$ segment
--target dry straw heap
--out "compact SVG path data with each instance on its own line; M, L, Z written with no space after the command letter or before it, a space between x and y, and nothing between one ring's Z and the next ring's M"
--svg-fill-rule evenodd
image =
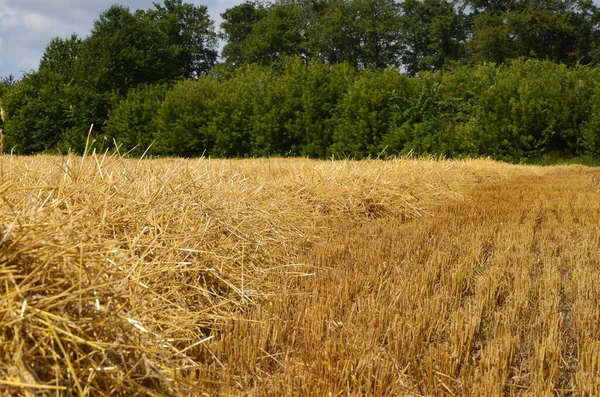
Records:
M427 218L439 205L463 198L472 186L513 176L543 173L541 169L509 166L488 161L446 161L418 160L322 162L298 159L229 160L129 160L114 156L93 155L84 157L0 157L0 392L9 395L194 395L220 393L246 394L258 387L274 394L279 364L293 368L293 360L265 351L263 357L270 356L271 370L247 354L269 344L245 334L240 320L254 321L258 309L267 312L269 305L302 290L298 283L314 279L319 270L312 264L299 264L301 260L326 247L339 232L383 219L393 219L398 224L416 218ZM368 392L351 389L336 391L354 395ZM272 336L276 329L262 330ZM301 370L293 376L301 380Z

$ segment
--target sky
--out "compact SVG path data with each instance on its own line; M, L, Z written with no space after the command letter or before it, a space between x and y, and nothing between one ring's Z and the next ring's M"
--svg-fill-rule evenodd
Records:
M132 10L154 8L153 3L157 2L162 4L163 0L0 0L0 77L6 77L12 74L18 79L25 72L37 69L45 47L53 37L67 38L74 32L81 38L87 37L100 14L115 3L127 6ZM210 17L214 21L217 29L221 21L219 15L227 9L245 0L185 0L189 3L208 5Z

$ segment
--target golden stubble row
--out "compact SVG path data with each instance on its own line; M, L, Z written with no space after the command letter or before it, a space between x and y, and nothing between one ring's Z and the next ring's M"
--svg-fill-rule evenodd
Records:
M410 322L400 315L402 294L378 308L379 295L370 296L364 291L392 291L393 279L382 278L384 262L366 270L357 258L372 251L387 252L390 243L347 234L347 241L337 234L374 228L388 232L412 219L429 223L440 205L466 197L471 186L526 174L544 174L541 168L516 167L484 160L462 161L408 160L354 162L314 161L299 159L218 160L198 159L127 160L113 155L0 157L0 392L7 394L112 395L192 395L222 393L250 394L255 387L267 392L277 391L290 379L290 390L360 392L353 384L368 378L373 390L385 391L411 380L403 375L409 362L390 358L388 352L360 333L363 314L375 309L373 329L395 329L388 316L409 328ZM426 284L432 274L391 266L384 274L416 277L414 285ZM379 340L412 349L416 356L423 350L385 331ZM430 328L425 317L423 325L405 331L420 338ZM343 298L330 302L331 293L353 296L350 307ZM331 290L318 297L312 288L331 284ZM314 351L318 357L298 353L298 344ZM380 351L373 364L365 360L376 346ZM366 373L348 384L346 375ZM366 282L346 283L349 276ZM283 323L278 320L287 316L295 320ZM426 294L437 289L426 286Z
M520 175L476 187L463 198L437 208L434 216L403 222L392 216L342 227L323 244L317 245L300 260L313 275L292 281L284 274L279 280L287 289L256 309L230 321L230 329L211 342L211 349L228 364L213 371L210 376L228 379L229 386L218 390L249 395L456 395L490 396L513 395L545 396L562 395L596 395L600 393L599 307L600 245L600 188L596 170L575 167L549 169L545 172Z

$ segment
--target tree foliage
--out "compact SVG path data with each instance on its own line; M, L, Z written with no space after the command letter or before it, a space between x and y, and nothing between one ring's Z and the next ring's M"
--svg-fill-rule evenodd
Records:
M185 78L195 78L209 72L216 62L218 54L216 50L217 38L213 22L209 18L207 6L202 5L198 6L178 0L165 0L163 5L155 3L155 8L141 14L152 22L158 22L158 27L166 34L169 44L175 46L175 60L177 67L182 69Z
M466 61L466 40L468 35L466 18L462 9L452 2L444 0L405 0L401 5L402 10L401 25L401 37L400 42L402 46L401 56L402 62L408 73L414 75L421 71L440 70L453 63Z
M546 59L571 65L579 63L586 64L596 60L594 49L599 40L600 14L597 6L587 0L527 0L518 2L499 3L494 6L477 8L479 12L473 15L473 35L471 43L474 61L478 63L487 62L502 62L521 57L536 59Z
M228 65L237 66L251 61L253 49L249 49L246 40L251 37L255 29L256 24L266 15L266 9L262 3L247 1L231 8L221 14L222 20L220 37L226 41L222 54Z
M158 112L162 105L169 90L169 86L165 84L151 85L142 84L128 92L127 96L110 110L108 123L106 129L106 138L111 142L118 142L120 150L135 155L141 155L154 144L158 128Z
M385 136L387 136L394 120L394 113L406 111L413 96L412 92L413 87L409 78L392 70L367 72L356 79L346 95L342 99L339 104L334 121L335 126L334 143L331 149L334 154L358 158L370 156L376 157L385 150L382 145Z
M167 94L158 112L156 121L157 129L153 153L161 155L193 157L211 153L214 146L215 138L210 129L214 99L218 89L218 82L204 75L196 81L192 80L186 80L177 84Z
M72 103L74 89L73 78L71 74L81 43L82 42L74 35L65 40L58 38L52 39L46 48L41 60L39 70L25 75L12 89L8 90L2 101L7 117L5 132L6 139L5 147L13 149L21 153L32 153L54 149L60 140L65 130L74 126L75 122L75 115Z
M0 99L6 112L5 145L25 154L47 151L84 150L89 125L94 123L94 138L136 155L170 156L192 156L247 157L251 156L370 157L415 153L458 157L483 155L514 162L529 161L546 156L600 156L600 90L600 9L590 0L278 0L272 2L248 1L224 11L219 37L224 41L221 64L217 64L217 33L205 7L178 0L164 0L150 9L134 11L116 4L100 15L88 38L53 38L46 48L38 69L27 74L17 83L12 79L1 80Z

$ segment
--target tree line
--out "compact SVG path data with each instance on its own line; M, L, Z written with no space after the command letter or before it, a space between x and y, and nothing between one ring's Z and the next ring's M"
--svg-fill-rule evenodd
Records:
M136 155L183 156L247 157L252 156L362 157L414 153L450 156L488 156L509 161L530 161L545 156L596 156L600 151L600 79L600 10L592 1L488 0L286 0L274 2L246 2L224 11L219 32L210 19L207 7L185 3L181 0L166 0L147 10L133 11L117 4L99 15L88 38L54 38L48 43L38 69L25 74L19 82L7 77L0 81L0 102L6 113L4 147L19 153L84 151L89 124L95 124L94 139L103 148L115 148ZM219 57L219 39L224 43Z

